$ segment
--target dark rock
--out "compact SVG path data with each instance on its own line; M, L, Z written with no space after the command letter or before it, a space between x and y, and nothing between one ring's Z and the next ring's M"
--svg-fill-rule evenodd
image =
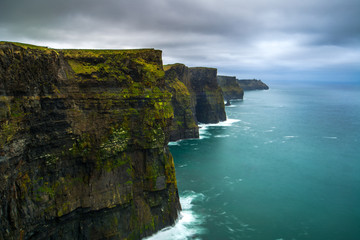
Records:
M205 123L217 123L221 121L225 121L226 119L224 100L221 88L220 87L217 82L216 73L217 75L217 69L213 68L197 67L195 68L190 68L190 83L188 87L192 89L196 96L196 104L195 108L196 116L198 122Z
M173 64L164 66L165 72L165 76L167 88L172 94L172 105L174 109L174 117L171 129L170 140L174 141L187 138L199 138L198 122L205 123L216 123L227 120L224 106L223 95L220 86L218 85L216 77L217 69L213 68L198 67L196 68L189 68L183 64Z
M243 80L238 80L238 82L243 89L246 90L267 90L270 88L267 85L260 80L252 79L241 79Z
M189 68L182 64L174 64L172 65L164 66L165 72L165 77L167 89L172 95L172 101L171 101L174 111L174 117L171 126L170 137L170 141L175 141L180 139L195 138L199 138L199 132L195 112L196 100L196 96L190 87L190 89L185 86L185 83L190 83L190 79Z
M0 42L0 49L0 213L0 239L140 239L174 223L180 208L173 159L167 147L173 115L171 104L171 94L165 90L164 72L162 68L161 51L151 49L115 51L111 50L56 50L23 44Z
M225 76L217 76L217 80L223 92L224 98L227 101L229 101L229 105L230 105L230 101L228 100L237 99L243 99L244 91L240 86L236 78L237 77Z

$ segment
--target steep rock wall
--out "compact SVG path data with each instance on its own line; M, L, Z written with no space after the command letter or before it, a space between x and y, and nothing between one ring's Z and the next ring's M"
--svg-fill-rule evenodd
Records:
M196 116L198 122L205 123L216 123L226 120L226 116L224 102L224 98L220 87L217 82L217 69L214 68L197 67L193 68L190 68L190 82L188 87L191 88L196 95L196 104L195 108ZM187 85L187 83L184 84Z
M184 83L189 82L190 78L189 72L189 68L182 64L174 64L170 65L164 66L165 74L165 78L167 89L172 95L172 101L171 101L174 111L174 117L171 126L170 137L170 141L175 141L180 139L195 138L199 138L199 132L196 117L195 115L196 97L195 93L193 92L191 88L187 88Z
M244 91L240 86L236 78L237 77L227 76L217 76L217 80L223 92L224 98L227 101L229 101L233 99L243 99Z
M171 127L170 141L174 141L187 138L199 138L198 122L205 123L217 123L226 120L226 116L222 91L217 81L216 74L218 69L201 67L193 68L189 68L183 64L178 63L164 66L166 84L167 88L172 94L172 105L174 109L174 118Z
M177 189L173 159L168 149L169 127L173 117L170 93L165 90L164 73L162 69L161 51L151 49L122 51L102 50L56 50L21 44L6 43L1 42L0 48L0 239L139 239L175 222L180 207Z

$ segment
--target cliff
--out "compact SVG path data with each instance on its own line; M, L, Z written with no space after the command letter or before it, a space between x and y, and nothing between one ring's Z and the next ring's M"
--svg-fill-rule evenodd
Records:
M226 120L226 116L222 91L219 85L218 85L216 77L217 69L213 68L198 67L196 68L189 68L183 64L173 64L164 66L165 72L165 77L169 91L173 94L172 102L174 109L174 120L172 126L171 140L176 140L186 138L196 138L199 136L197 124L198 122L205 123L216 123Z
M190 68L190 84L189 88L192 88L196 95L196 104L195 108L196 116L197 120L202 123L216 123L226 120L226 116L224 102L224 98L220 87L217 82L217 69L213 68L198 67L194 68ZM184 84L187 85L187 83Z
M167 146L169 139L169 129L173 116L173 110L171 106L171 94L165 90L164 72L162 68L161 51L152 49L136 50L57 50L22 44L1 42L0 47L0 209L0 239L139 239L169 225L173 224L180 209L173 159Z
M224 98L227 101L229 101L233 99L243 99L244 91L240 86L236 78L237 77L227 76L217 76L217 80L223 92Z
M252 79L253 80L247 79L241 79L243 80L238 80L238 82L243 89L246 90L267 90L270 88L267 85L260 80Z
M189 68L182 64L174 64L172 65L164 66L166 87L168 91L172 94L172 98L171 102L174 110L174 117L171 125L170 132L170 141L174 141L182 139L191 138L199 138L199 130L195 114L196 98L195 94L190 87L190 90L185 86L184 82L189 82Z

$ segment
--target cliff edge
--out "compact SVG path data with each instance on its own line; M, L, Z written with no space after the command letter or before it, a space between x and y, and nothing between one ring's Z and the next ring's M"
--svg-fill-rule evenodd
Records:
M226 119L224 100L223 94L221 89L217 82L217 68L194 67L190 69L190 79L191 87L196 95L196 104L195 108L196 116L198 122L205 123L217 123L221 121L225 121Z
M267 85L260 80L252 79L240 79L242 80L238 80L238 82L243 89L246 90L267 90L270 88Z
M171 103L171 95L166 89L162 64L161 51L152 49L134 50L57 50L23 44L0 42L0 191L0 239L139 239L174 223L180 209L173 158L167 146L173 114Z
M188 82L190 81L189 68L182 64L174 64L170 65L164 66L165 74L165 80L167 89L172 95L172 101L171 101L174 111L174 117L171 126L170 137L170 141L174 141L182 139L193 138L199 138L199 128L197 122L195 111L196 101L196 95L191 88L186 87L184 83Z
M243 99L244 94L244 90L241 87L236 78L237 77L229 76L222 76L218 75L217 78L217 80L223 92L224 98L227 101L229 101L233 99Z
M174 109L174 117L171 129L170 140L173 141L186 138L199 138L198 123L217 123L221 121L225 121L226 117L223 94L216 77L217 69L213 68L200 67L190 68L183 64L177 63L164 66L166 86L168 90L172 95L172 105Z

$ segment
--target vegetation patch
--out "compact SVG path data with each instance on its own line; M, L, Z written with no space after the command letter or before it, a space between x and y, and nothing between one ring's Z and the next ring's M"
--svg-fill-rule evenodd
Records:
M5 106L4 111L4 113L2 113L3 117L0 121L0 148L3 148L5 144L6 144L12 141L17 133L23 130L23 123L24 119L27 114L28 113L25 113L22 107L23 101L21 98L16 98L12 100L8 99L2 102Z

